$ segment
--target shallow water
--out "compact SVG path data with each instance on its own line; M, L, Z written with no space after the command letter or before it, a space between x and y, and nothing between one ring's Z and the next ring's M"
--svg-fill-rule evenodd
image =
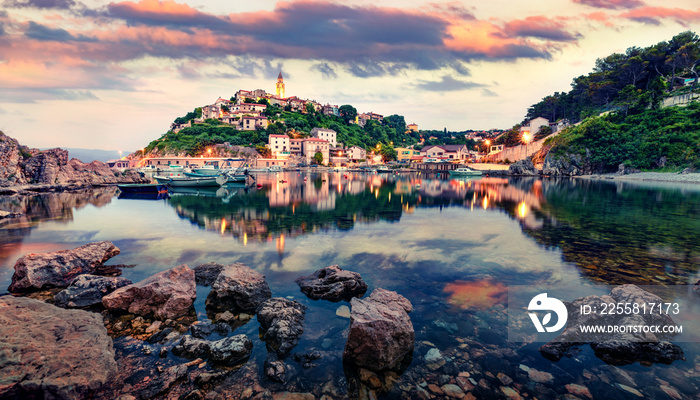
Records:
M650 398L694 397L700 382L697 371L698 345L679 342L687 359L668 366L636 364L614 367L599 360L587 345L578 347L578 353L551 363L536 351L540 344L507 343L507 289L508 285L605 284L671 285L692 284L700 278L700 190L695 186L644 186L615 182L502 178L451 179L447 176L317 173L257 174L262 190L239 187L183 194L157 200L116 198L116 189L99 189L78 193L45 194L27 198L1 199L0 209L25 212L24 217L2 221L0 232L0 293L6 293L15 260L23 254L71 248L93 241L111 240L122 252L107 263L134 265L123 269L123 276L135 281L181 264L193 266L212 261L224 264L240 261L265 274L274 297L288 297L307 306L305 331L293 354L319 350L323 355L314 368L304 368L288 358L293 371L285 386L250 376L260 374L267 350L258 337L259 324L254 318L234 332L247 334L254 342L254 353L245 366L252 373L233 372L228 381L254 379L271 391L310 391L320 398L323 384L332 381L340 397L356 395L352 382L354 372L343 366L342 357L349 321L334 314L341 303L310 300L300 292L293 279L332 264L361 273L371 290L380 287L402 293L415 307L410 315L416 332L416 346L411 363L391 386L377 393L384 398L414 397L418 390L432 391L427 384L453 383L460 372L483 384L478 393L505 397L508 386L529 397L560 398L573 391L565 384L585 385L595 398L639 398L633 391ZM210 288L199 286L195 309L199 319L207 319L204 300ZM446 365L427 365L423 357L433 346L441 351ZM554 380L539 383L531 378L520 365L551 373ZM140 351L132 341L121 338L114 341L122 356ZM502 371L515 382L506 384L495 376ZM166 362L179 363L188 361L169 355ZM659 391L663 385L676 392Z

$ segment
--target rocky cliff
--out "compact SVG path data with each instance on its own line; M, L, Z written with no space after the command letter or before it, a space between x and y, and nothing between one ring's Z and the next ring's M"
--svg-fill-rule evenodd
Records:
M36 184L54 186L81 186L140 182L144 180L135 172L122 173L111 169L104 163L97 161L89 163L84 163L76 159L68 160L68 151L58 148L41 151L20 145L18 141L0 132L0 186L4 187Z

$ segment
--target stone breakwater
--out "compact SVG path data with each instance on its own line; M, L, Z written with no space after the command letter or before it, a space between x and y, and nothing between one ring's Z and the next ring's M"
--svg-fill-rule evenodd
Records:
M57 148L46 150L33 149L20 145L18 141L0 132L0 194L9 195L31 192L40 192L70 190L88 186L110 185L121 183L144 183L148 181L134 171L121 172L113 170L104 163L97 161L85 163L77 159L69 159L67 150Z

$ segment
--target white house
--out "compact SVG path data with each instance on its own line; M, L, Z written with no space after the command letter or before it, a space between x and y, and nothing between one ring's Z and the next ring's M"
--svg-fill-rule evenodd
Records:
M337 146L336 137L336 133L333 129L319 128L313 128L310 133L314 137L320 139L327 140L331 146L335 147Z
M273 158L287 158L290 154L290 138L286 135L269 135L268 140L268 146L272 153Z
M433 145L429 146L425 146L420 153L423 158L434 158L442 160L465 160L469 158L469 150L466 145Z
M531 120L526 124L523 124L520 129L521 136L527 132L531 141L534 136L542 127L549 126L549 120L542 117L538 117Z

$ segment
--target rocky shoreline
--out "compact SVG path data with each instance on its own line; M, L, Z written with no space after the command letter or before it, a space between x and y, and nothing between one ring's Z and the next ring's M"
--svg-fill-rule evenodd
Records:
M122 183L148 183L147 179L135 171L119 171L111 169L104 163L97 161L86 163L74 158L69 160L67 150L57 148L46 150L32 149L22 145L15 139L0 132L0 195L7 196L48 192L69 191L92 187L107 186Z
M249 322L255 315L260 325L260 338L266 345L268 356L264 363L265 379L285 385L297 362L312 369L315 360L331 356L317 352L291 354L304 330L305 305L283 298L273 298L263 275L243 264L224 265L209 263L190 269L186 264L171 268L134 283L124 278L98 275L105 269L118 276L121 270L105 268L104 263L121 252L109 240L87 244L74 249L41 254L26 254L17 261L9 290L12 294L0 298L0 348L11 348L12 357L0 357L0 370L9 371L0 377L0 398L30 398L85 399L89 398L150 399L163 395L189 399L218 398L218 384L245 367L253 349L253 341L245 334L233 334L235 329ZM415 335L410 318L411 302L395 292L376 288L367 299L357 300L367 287L358 274L332 266L314 272L313 287L317 293L331 294L327 301L336 301L335 295L351 302L352 311L343 362L358 371L352 375L365 380L389 373L395 375L408 365L403 360L413 354ZM208 319L198 321L193 305L197 295L196 284L211 284L206 304ZM139 348L127 354L114 351L120 349ZM260 399L271 398L261 389ZM300 286L305 287L307 277L301 277ZM358 382L353 386L357 392L363 386ZM91 370L98 365L100 374Z

